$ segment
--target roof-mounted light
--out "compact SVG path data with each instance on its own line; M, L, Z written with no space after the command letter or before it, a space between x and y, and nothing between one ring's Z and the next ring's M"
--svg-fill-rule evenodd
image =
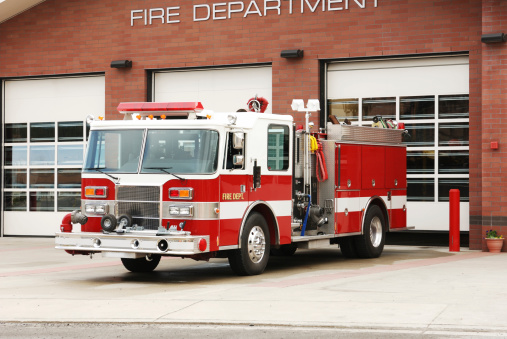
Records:
M120 113L128 114L136 116L136 115L140 115L145 118L151 116L164 119L162 116L169 117L187 117L195 119L196 113L200 112L204 109L200 102L125 102L119 104L117 108Z

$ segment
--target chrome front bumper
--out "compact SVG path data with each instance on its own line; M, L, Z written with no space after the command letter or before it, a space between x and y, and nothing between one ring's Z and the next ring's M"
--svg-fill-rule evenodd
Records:
M155 232L139 231L119 234L113 233L106 234L102 233L80 232L76 233L58 232L55 235L55 248L63 250L89 252L115 253L120 257L125 253L124 257L132 257L132 254L153 254L183 256L198 254L209 252L209 236L192 236L188 234L190 232L169 232L158 236ZM203 238L207 247L203 250Z

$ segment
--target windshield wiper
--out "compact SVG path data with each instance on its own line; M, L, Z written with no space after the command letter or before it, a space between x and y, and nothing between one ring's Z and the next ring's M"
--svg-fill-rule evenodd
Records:
M143 169L157 169L162 171L168 174L172 175L180 180L184 181L187 180L183 178L178 176L175 174L168 171L168 169L172 169L172 167L143 167Z
M101 173L106 175L114 180L119 181L119 178L116 177L106 172L105 172L101 170L105 168L84 168L84 170L94 170Z

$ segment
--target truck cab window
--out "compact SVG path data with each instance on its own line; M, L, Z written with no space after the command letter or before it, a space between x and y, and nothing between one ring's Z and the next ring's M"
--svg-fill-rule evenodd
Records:
M268 130L268 139L267 162L268 170L273 171L283 170L287 170L289 166L289 130L288 126L276 125L269 125Z
M245 144L243 139L243 147L239 148L236 144L236 148L234 144L235 132L229 132L227 136L226 154L225 161L225 169L244 169L244 154L245 156L244 146Z

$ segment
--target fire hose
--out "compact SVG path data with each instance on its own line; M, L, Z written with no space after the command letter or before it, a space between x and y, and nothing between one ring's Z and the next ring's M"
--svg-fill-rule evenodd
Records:
M310 140L310 149L316 156L316 174L318 182L322 182L328 179L327 167L326 166L325 157L323 151L323 147L321 141L312 136L309 136Z

